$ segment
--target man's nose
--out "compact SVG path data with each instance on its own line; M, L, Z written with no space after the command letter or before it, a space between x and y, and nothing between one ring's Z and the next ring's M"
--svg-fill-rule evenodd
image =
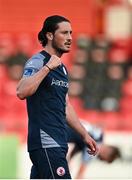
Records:
M68 36L68 40L72 40L72 36L69 32Z

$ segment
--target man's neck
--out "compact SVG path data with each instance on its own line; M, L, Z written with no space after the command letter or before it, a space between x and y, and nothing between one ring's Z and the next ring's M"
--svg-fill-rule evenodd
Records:
M45 46L44 50L51 55L55 55L59 57L59 59L62 55L62 53L60 53L54 49L50 46L49 48L49 46Z

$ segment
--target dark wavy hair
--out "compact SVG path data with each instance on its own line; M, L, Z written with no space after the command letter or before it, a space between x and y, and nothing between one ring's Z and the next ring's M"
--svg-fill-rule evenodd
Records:
M62 16L56 15L52 15L54 16L50 16L46 18L43 24L43 26L41 30L38 34L38 39L40 43L41 43L43 47L45 47L48 41L47 36L46 38L46 33L49 32L53 33L54 35L54 33L58 28L58 23L65 22L70 22L69 20Z

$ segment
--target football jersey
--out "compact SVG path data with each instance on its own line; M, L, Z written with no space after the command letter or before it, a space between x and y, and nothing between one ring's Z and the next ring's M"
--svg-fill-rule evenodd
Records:
M28 119L28 151L30 151L39 148L65 147L67 147L67 143L66 122L66 116L65 112L66 102L66 95L68 91L68 76L66 68L62 63L60 66L59 66L55 69L49 72L48 74L43 80L34 94L26 98L27 103ZM45 51L41 51L41 52L36 54L28 60L24 68L24 70L23 77L27 77L32 76L40 70L49 60L51 56Z

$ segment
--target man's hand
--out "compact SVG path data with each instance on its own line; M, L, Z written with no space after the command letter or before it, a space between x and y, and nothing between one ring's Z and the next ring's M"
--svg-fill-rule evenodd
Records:
M90 155L94 155L94 156L98 153L99 149L96 143L92 137L87 134L87 135L84 140L84 141L86 144L88 148L88 150L87 150Z
M61 66L61 62L60 58L55 55L52 55L50 59L46 65L51 69L51 70L57 68L60 64Z

